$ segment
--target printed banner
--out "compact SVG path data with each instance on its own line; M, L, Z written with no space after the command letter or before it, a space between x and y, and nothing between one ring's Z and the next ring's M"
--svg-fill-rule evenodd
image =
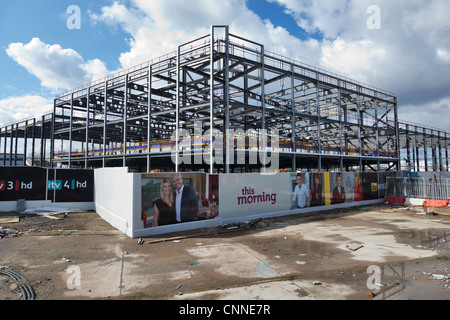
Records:
M58 169L49 169L37 167L0 167L0 201L16 201L22 199L30 201L41 200L49 200L53 202L94 202L94 170Z
M0 201L16 201L21 199L30 200L46 200L46 177L47 169L31 167L0 167Z
M54 202L93 202L94 188L94 170L72 169L48 169L48 178L47 182L48 200L52 200Z
M182 173L178 174L166 173L153 173L149 174L142 174L141 179L142 218L145 228L162 226L195 221L218 218L219 216L219 210L218 175L209 175L198 173Z
M304 173L292 174L280 173L270 176L255 174L229 174L220 176L219 191L221 200L220 209L222 218L228 218L254 215L260 213L267 213L337 204L374 199L378 199L378 180L377 173L367 173L346 172L342 173Z
M229 174L221 175L219 181L219 193L221 201L220 206L221 218L227 218L239 217L263 213L267 213L288 210L291 202L291 192L289 184L290 174L279 173L275 175L245 174Z

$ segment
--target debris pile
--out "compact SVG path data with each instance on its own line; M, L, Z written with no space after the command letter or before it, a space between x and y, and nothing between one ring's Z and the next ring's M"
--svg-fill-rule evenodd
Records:
M265 228L269 226L270 224L268 220L267 219L259 218L259 219L248 221L234 223L223 226L228 230L234 230L238 229L241 230L253 228Z
M41 208L35 208L27 209L21 213L24 214L29 215L48 216L52 216L61 214L65 214L76 212L82 212L81 210L77 209L60 208L52 207L39 207Z
M450 280L450 276L442 274L436 274L423 272L426 276L431 277L428 279L433 280L441 280L445 282L449 282ZM449 287L447 284L446 287Z
M3 238L10 237L14 237L19 235L20 233L19 231L12 229L3 229L1 226L0 229L0 239Z

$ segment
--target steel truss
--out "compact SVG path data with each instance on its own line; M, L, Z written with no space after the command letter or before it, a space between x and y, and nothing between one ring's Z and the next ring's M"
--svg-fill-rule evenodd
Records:
M252 162L257 152L279 152L279 167L293 170L346 170L350 168L380 170L399 169L401 164L401 148L407 148L404 137L406 131L411 142L411 128L407 128L397 119L397 100L394 94L301 63L265 50L263 45L230 33L227 26L212 26L210 34L179 46L176 52L171 53L58 96L55 101L50 123L42 127L46 138L50 140L49 160L52 166L85 167L127 166L136 171L149 172L153 170L174 171L187 170L211 172L235 172L264 170L264 163ZM0 134L6 143L15 125L1 129ZM447 151L447 134L438 133L439 143ZM256 136L267 135L267 142L252 138L252 133ZM192 162L180 157L189 150ZM436 138L427 138L426 147L435 142ZM278 133L278 145L274 145L275 129ZM22 131L17 130L16 136L23 137Z

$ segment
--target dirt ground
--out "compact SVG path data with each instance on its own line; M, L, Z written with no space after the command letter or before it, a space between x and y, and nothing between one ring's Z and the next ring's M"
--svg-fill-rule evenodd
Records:
M20 222L6 222L2 217L15 215L11 213L0 213L0 235L10 229L9 234L0 239L0 270L13 270L24 278L16 281L10 276L0 273L0 300L19 300L23 298L18 286L28 284L33 288L37 300L78 300L82 299L141 300L157 299L168 300L257 300L363 300L386 299L448 300L450 296L450 250L449 246L450 228L450 216L444 214L423 214L423 209L375 205L365 207L319 212L280 218L251 221L246 224L207 228L181 233L140 239L131 239L112 227L94 212L72 213L50 217L20 215Z

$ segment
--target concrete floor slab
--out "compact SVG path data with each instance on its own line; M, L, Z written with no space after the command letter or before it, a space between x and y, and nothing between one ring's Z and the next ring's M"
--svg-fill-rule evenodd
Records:
M450 264L450 217L417 215L414 211L381 206L372 206L363 208L271 219L249 228L244 226L235 230L209 228L195 231L194 236L184 232L177 242L170 240L172 236L144 238L143 244L118 232L93 213L75 213L59 220L51 220L40 217L28 217L13 225L21 233L17 236L0 239L0 265L10 266L25 277L35 290L39 300L78 299L224 299L317 300L392 299L450 299L448 281L429 278L428 274L449 274ZM379 268L382 287L378 288L376 297L368 297L371 266ZM11 299L19 294L6 278L0 277L0 299ZM75 273L80 270L79 288L73 288ZM361 245L355 250L348 249L348 244ZM318 280L321 285L313 285Z

